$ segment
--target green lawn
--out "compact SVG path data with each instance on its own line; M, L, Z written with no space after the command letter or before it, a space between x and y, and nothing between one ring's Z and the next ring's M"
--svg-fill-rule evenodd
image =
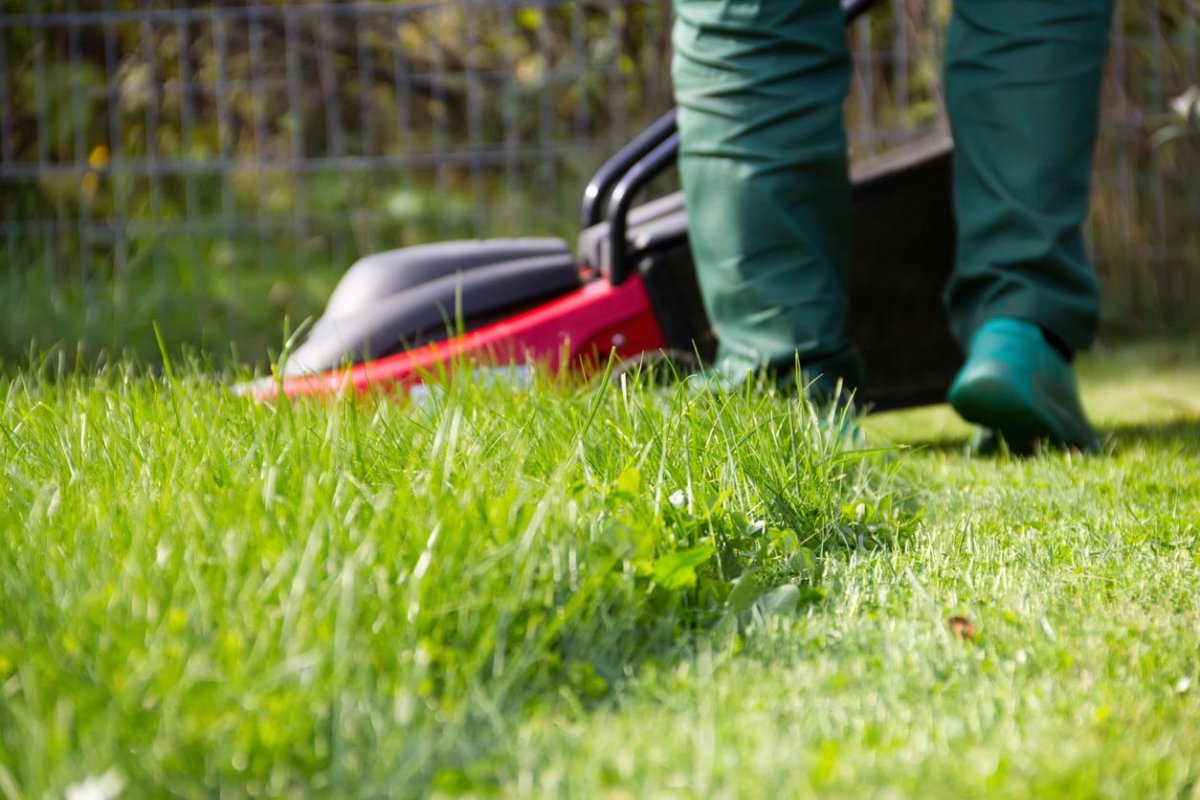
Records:
M1103 353L1083 364L1086 401L1107 440L1105 456L978 460L964 454L967 430L943 407L869 418L870 451L840 453L800 405L780 398L697 396L612 383L586 390L543 384L519 393L464 379L420 406L378 400L256 407L191 372L160 381L113 368L95 378L26 373L0 382L0 797L53 797L89 778L125 787L122 796L498 795L513 796L1200 796L1200 348L1169 344ZM958 614L971 619L973 639L957 637L947 621Z

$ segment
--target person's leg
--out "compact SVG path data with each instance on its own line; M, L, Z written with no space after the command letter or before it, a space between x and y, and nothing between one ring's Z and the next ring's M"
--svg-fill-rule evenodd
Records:
M673 75L682 143L679 162L689 218L689 234L704 302L719 340L718 371L734 382L763 367L787 371L798 357L806 372L858 383L861 363L845 336L850 196L842 104L849 84L850 62L838 0L676 0Z
M1072 353L1090 345L1098 324L1098 284L1084 248L1081 227L1087 213L1092 158L1098 123L1100 89L1113 7L1112 0L957 0L947 42L946 99L955 138L955 204L958 227L958 263L945 295L954 333L968 352L968 362L951 391L950 401L969 419L1016 436L1046 436L1083 447L1094 447L1095 439L1079 405L1069 364Z
M947 42L946 99L955 141L955 196L959 251L957 268L945 295L956 337L966 346L982 323L997 317L1016 317L1036 322L1073 351L1090 346L1098 321L1099 289L1084 248L1081 227L1087 214L1092 161L1098 123L1100 90L1113 8L1112 0L956 0Z

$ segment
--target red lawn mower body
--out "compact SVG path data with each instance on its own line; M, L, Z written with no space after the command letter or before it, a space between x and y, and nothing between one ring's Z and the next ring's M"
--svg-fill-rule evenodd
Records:
M280 390L289 397L343 393L347 391L365 392L381 388L407 389L464 364L486 367L507 365L538 366L556 373L569 367L585 373L610 353L621 359L632 359L667 348L656 315L640 278L635 277L617 287L604 280L594 280L561 297L464 334L355 365L314 374L285 377L281 381L267 380L255 384L251 394L260 399L274 399Z

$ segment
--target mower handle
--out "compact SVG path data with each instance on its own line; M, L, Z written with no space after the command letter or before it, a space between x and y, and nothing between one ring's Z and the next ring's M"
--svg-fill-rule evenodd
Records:
M676 109L672 108L623 147L598 170L585 188L581 218L582 229L586 229L603 221L603 202L616 184L635 164L676 132Z
M612 285L620 285L628 274L628 258L626 237L628 212L637 193L662 171L676 161L680 142L676 121L677 109L672 108L620 150L597 171L585 189L581 217L583 230L604 221L603 204L607 198L607 218L609 222L609 278ZM880 0L840 0L847 26L871 9Z
M621 284L628 275L628 250L626 238L627 232L628 213L639 191L676 160L681 136L676 130L628 170L612 190L608 206L608 217L610 244L609 253L609 281L614 286Z

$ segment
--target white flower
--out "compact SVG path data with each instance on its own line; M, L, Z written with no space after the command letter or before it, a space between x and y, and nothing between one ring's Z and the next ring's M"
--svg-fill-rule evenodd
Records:
M1186 122L1194 122L1200 119L1200 86L1192 86L1178 96L1170 101L1171 110Z
M119 796L125 787L125 781L122 775L115 769L111 769L100 776L89 776L82 781L67 787L65 791L66 800L113 800Z

